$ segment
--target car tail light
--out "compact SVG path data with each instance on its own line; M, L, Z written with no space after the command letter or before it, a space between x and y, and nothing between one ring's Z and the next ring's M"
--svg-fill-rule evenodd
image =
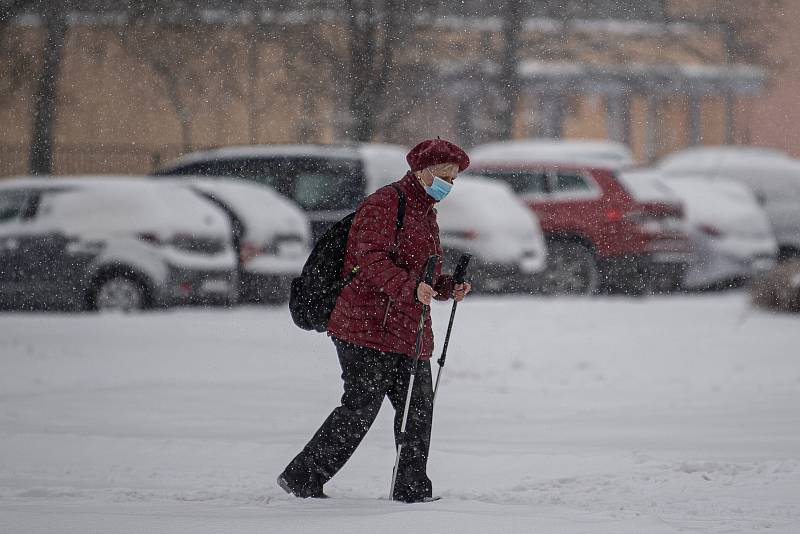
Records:
M622 210L618 208L610 208L605 211L605 217L608 222L619 222L624 219L624 214Z
M265 251L264 247L256 243L246 241L242 243L240 251L240 263L245 263L260 255Z
M713 225L706 223L697 225L698 230L707 235L713 237L719 237L723 235L723 232L717 227Z

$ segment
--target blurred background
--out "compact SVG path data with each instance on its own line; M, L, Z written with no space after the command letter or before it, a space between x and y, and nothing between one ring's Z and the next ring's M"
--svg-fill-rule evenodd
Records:
M773 147L800 156L799 111L791 104L800 80L797 47L800 5L786 0L725 1L641 0L508 0L443 3L415 0L301 1L211 0L176 1L146 0L3 0L0 10L0 125L0 174L53 173L147 173L157 163L198 148L236 144L380 141L407 145L434 133L466 145L519 137L608 138L630 145L638 162L650 162L673 151L698 144L748 144Z
M453 4L420 0L278 1L260 0L3 0L0 8L0 157L3 269L5 292L29 293L24 284L39 284L42 275L21 272L38 264L53 278L53 263L32 259L76 252L61 248L55 253L25 241L32 233L19 227L42 216L57 218L44 228L67 228L75 213L91 213L94 205L85 198L65 209L62 192L88 187L74 182L26 183L24 176L102 175L101 189L111 187L109 176L159 176L160 185L187 186L227 215L228 244L192 227L176 229L165 214L158 229L143 223L151 209L144 199L118 231L145 245L209 256L232 249L235 263L214 259L212 286L240 288L215 300L236 302L248 291L256 301L281 301L316 237L370 192L403 175L405 150L420 140L438 135L465 146L473 157L474 186L439 217L449 258L465 250L482 257L479 283L486 291L643 294L736 285L771 272L779 261L792 263L800 248L800 112L793 100L800 87L799 4L786 0L536 0L467 0ZM148 275L118 254L101 262L98 250L110 248L96 235L89 245L68 245L86 255L87 266L69 286L83 288L66 300L97 308L98 280L123 276L143 289L135 302L156 303L153 279L173 278L170 295L194 294L207 275ZM249 192L221 192L228 186L210 176L274 193L288 219L264 218ZM508 237L510 228L519 229L519 240L501 245L490 234ZM497 212L512 212L521 205L529 215L498 221ZM489 213L472 222L468 216L492 197ZM86 231L85 225L62 238L68 244ZM257 276L246 265L260 260Z

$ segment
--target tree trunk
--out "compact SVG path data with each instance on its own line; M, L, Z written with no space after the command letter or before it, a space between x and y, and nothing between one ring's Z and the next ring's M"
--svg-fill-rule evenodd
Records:
M350 109L353 121L350 131L350 138L354 141L369 141L372 137L374 126L371 110L371 85L374 71L375 51L375 0L349 0L347 4L348 8L350 37L349 41L351 90L350 97Z
M352 127L349 132L352 141L367 142L374 139L394 66L395 50L403 44L405 33L404 20L407 16L408 9L406 0L348 0L350 63L350 110L352 118Z
M53 170L53 133L56 120L57 95L57 84L60 65L66 33L66 9L62 1L54 0L44 3L43 17L46 39L43 54L43 64L34 98L33 123L32 139L30 151L30 173L34 175L45 174L51 174Z
M522 27L522 0L506 0L506 7L504 15L503 28L504 45L501 58L499 86L500 97L500 107L498 115L498 131L500 139L510 139L513 134L514 113L519 97L519 81L517 73L518 53L520 45L520 35Z

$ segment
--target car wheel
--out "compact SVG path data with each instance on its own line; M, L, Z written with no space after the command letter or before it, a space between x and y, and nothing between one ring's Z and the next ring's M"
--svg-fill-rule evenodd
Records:
M125 311L140 310L144 308L146 303L146 296L144 287L138 282L128 277L122 276L115 276L101 281L97 285L93 292L92 304L92 308L101 311Z
M588 248L578 243L560 242L556 241L548 244L548 260L545 270L542 274L542 291L547 294L558 294L579 295L592 294L597 291L599 284L599 271L593 254Z

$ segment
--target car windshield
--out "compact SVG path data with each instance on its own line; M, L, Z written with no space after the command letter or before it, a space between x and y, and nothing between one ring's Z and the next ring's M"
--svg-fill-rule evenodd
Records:
M23 190L8 190L6 191L0 191L0 221L5 221L15 219L20 215L26 199L27 192Z
M498 171L500 170L490 171L480 170L478 174L494 179L501 180L509 184L516 194L543 194L547 192L547 177L545 172L541 171L530 171L518 170Z
M290 195L300 205L306 210L315 211L354 209L363 197L364 185L363 175L360 166L357 162L346 160L337 161L333 160L317 160L307 162L298 169Z

